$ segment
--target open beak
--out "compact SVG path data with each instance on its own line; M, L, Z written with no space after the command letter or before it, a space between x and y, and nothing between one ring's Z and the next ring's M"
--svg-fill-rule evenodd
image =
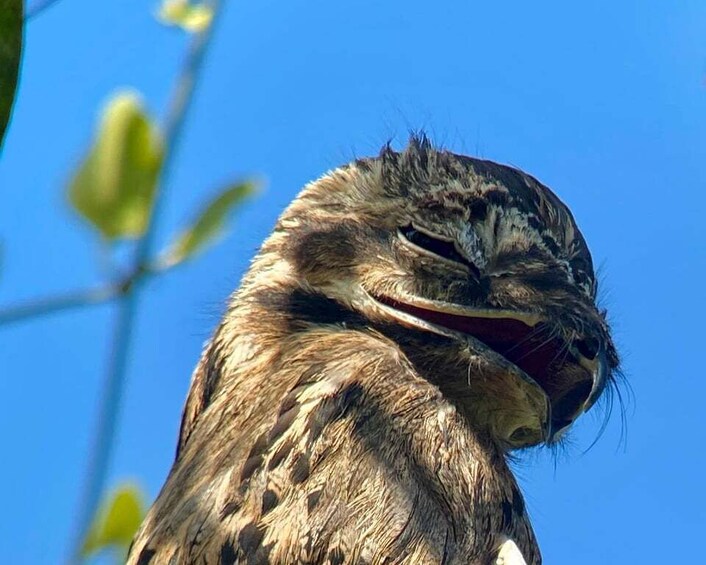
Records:
M582 403L577 401L574 397L574 411L563 418L553 417L548 431L547 442L552 443L560 439L564 432L579 416L592 408L605 389L608 380L609 366L605 347L601 344L595 356L591 359L580 353L572 346L571 353L578 363L591 377L590 392L587 383L578 385L588 392Z
M511 444L519 447L543 441L551 443L559 439L564 431L582 414L593 406L604 390L609 376L609 368L605 347L601 342L576 340L567 342L554 332L545 331L547 327L537 315L511 311L479 310L411 297L402 300L381 296L370 296L378 305L402 321L436 333L457 335L462 334L475 340L487 348L486 355L494 354L495 363L522 375L521 387L527 392L529 385L545 398L547 402L531 401L537 411L534 429L522 427L515 430L508 438ZM563 377L557 380L557 374Z

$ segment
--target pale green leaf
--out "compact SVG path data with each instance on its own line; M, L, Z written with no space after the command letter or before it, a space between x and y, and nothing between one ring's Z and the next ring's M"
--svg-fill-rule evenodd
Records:
M122 554L126 552L145 515L145 507L144 498L139 488L131 484L125 484L117 488L104 499L95 517L83 545L82 556L87 557L106 549L114 549Z
M139 97L133 92L121 92L114 96L105 107L93 144L77 170L69 186L69 198L75 209L100 231L107 240L122 238L136 238L144 233L148 225L164 151L162 136L142 107Z
M23 0L0 0L0 148L10 119L18 78L22 47L23 29Z
M258 189L257 184L251 181L245 181L228 187L209 202L202 210L190 227L181 233L176 240L168 249L162 261L163 266L172 266L192 257L214 242L224 231L229 213L233 210L246 198L254 193Z
M187 31L195 33L201 32L208 28L211 23L213 16L213 11L211 7L205 3L193 3L188 0L164 0L157 15L158 19L165 25L177 26Z

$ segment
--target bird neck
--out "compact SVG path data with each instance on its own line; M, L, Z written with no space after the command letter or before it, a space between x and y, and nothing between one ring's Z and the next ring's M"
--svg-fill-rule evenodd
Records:
M229 325L238 335L231 345L230 367L224 374L236 375L230 385L241 389L237 395L243 404L268 405L273 412L283 398L306 398L308 408L331 401L339 402L339 414L346 420L332 441L340 449L355 450L381 467L390 467L394 474L406 476L416 490L430 496L442 516L459 532L475 532L479 520L492 522L492 529L510 534L512 508L520 507L522 498L501 449L486 432L477 429L459 407L447 398L440 387L418 371L416 365L396 342L368 324L350 318L345 325L292 315L293 310L336 319L340 313L330 304L298 304L291 294L285 298L271 294L259 299L260 308L248 308L246 315L231 318ZM262 413L262 409L254 408L252 413Z

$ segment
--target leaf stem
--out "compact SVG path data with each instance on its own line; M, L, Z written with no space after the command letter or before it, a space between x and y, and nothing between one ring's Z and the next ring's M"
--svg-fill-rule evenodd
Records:
M131 335L137 303L137 294L134 288L122 297L118 303L118 310L113 329L111 357L101 393L98 418L86 469L86 480L79 505L78 524L69 563L81 563L83 545L93 517L98 507L103 489L112 453L117 422L125 386L125 373L131 345Z
M82 562L81 549L92 518L95 514L105 486L114 444L114 438L121 407L135 311L138 303L141 277L133 278L135 284L129 286L120 302L114 333L113 351L103 387L103 391L99 409L98 424L84 483L84 491L80 502L74 540L70 551L69 564ZM221 7L221 0L212 0L213 19L208 27L194 36L173 92L164 127L165 151L163 165L158 183L149 225L143 237L138 241L133 263L135 274L148 271L164 199L163 188L167 184L184 125L203 66L204 60Z
M213 11L213 17L210 25L201 32L195 35L190 45L178 80L172 93L170 105L165 120L164 131L165 147L163 164L154 201L150 224L144 237L137 243L136 264L141 265L146 264L152 254L156 235L162 209L163 194L160 188L166 185L172 171L172 167L188 112L192 102L195 89L203 67L203 63L219 14L221 6L221 0L212 0L210 4Z
M61 311L80 308L109 301L119 296L121 292L120 285L109 285L69 292L54 296L31 300L15 305L0 309L0 326L23 321L30 318L51 314Z

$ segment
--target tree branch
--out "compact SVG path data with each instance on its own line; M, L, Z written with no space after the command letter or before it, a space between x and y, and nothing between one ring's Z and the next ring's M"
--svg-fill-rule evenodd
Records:
M121 407L134 318L143 276L134 276L132 284L126 291L120 302L118 316L114 330L113 352L103 388L102 398L99 408L98 424L86 475L69 562L80 563L82 546L92 519L96 512L104 489L114 446L114 438ZM133 263L135 273L145 273L150 271L150 258L154 251L155 239L164 199L164 192L178 147L186 117L203 67L203 63L221 8L221 0L211 0L213 17L210 25L193 38L172 95L170 107L165 122L165 154L149 225L143 237L138 241Z
M0 309L0 326L24 321L30 318L48 315L58 312L97 304L109 301L117 297L122 293L119 285L108 285L82 290L69 292L57 295L33 300Z

